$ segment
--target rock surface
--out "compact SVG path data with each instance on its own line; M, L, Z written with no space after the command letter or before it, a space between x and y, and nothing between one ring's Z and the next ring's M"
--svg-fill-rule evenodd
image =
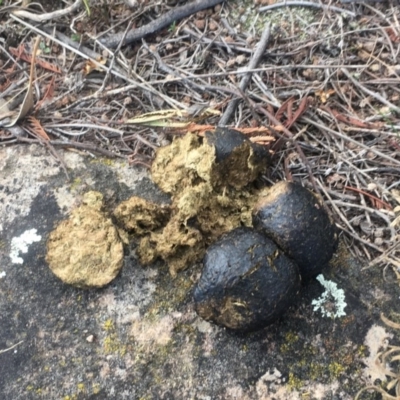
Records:
M125 250L123 270L106 288L87 291L64 284L50 270L45 260L47 236L79 202L83 194L92 189L103 193L106 211L112 212L119 203L135 195L153 202L168 203L169 199L150 181L147 170L129 167L125 163L94 158L73 152L59 152L72 180L67 180L62 168L45 149L34 146L13 146L0 149L0 399L236 399L241 400L352 399L357 391L377 379L385 380L385 373L374 364L376 354L390 344L398 344L397 332L380 321L381 312L397 322L395 313L400 311L398 283L382 278L382 269L365 268L352 260L343 250L336 254L325 278L333 281L345 292L346 316L334 319L323 317L321 313L313 310L312 300L320 297L324 289L315 279L302 289L296 308L286 313L284 317L262 331L250 334L234 334L201 319L193 312L192 289L201 272L201 265L196 265L172 279L165 264L161 262L144 267L137 262L135 246ZM369 398L380 398L369 393Z

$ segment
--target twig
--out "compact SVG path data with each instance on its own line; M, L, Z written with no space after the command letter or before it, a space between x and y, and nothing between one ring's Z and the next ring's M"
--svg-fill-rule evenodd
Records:
M120 137L122 137L124 133L120 130L106 126L98 125L87 123L59 123L61 124L53 123L49 123L51 124L46 124L45 123L44 128L63 128L67 127L74 128L85 128L94 129L105 130L116 134Z
M278 8L287 6L288 7L292 6L305 7L310 7L319 8L327 11L331 10L336 12L345 13L351 16L351 17L355 17L356 15L355 13L348 10L333 6L321 4L322 3L316 3L304 1L283 1L285 2L281 2L262 7L259 8L259 12L267 11Z
M97 146L86 143L72 142L68 142L56 140L49 140L49 144L56 146L74 148L81 149L93 152L99 153L108 157L114 158L114 157L126 159L126 157L101 148ZM36 139L25 138L23 137L18 137L18 142L33 144L42 144L42 142Z
M34 31L42 35L75 53L79 55L85 59L89 59L97 67L102 70L107 71L108 67L100 63L94 58L89 56L81 51L66 43L50 35L45 32L13 15L10 16L17 21L23 25L28 27ZM184 107L180 102L169 97L157 91L142 78L140 82L136 81L113 69L111 72L113 75L118 77L130 83L143 90L147 91L160 97L167 103L173 107L177 107L183 109ZM134 75L139 79L140 79L140 76Z
M204 82L203 86L200 85L190 80L186 77L179 74L176 70L164 63L164 62L157 51L155 51L149 47L145 40L143 38L142 42L144 48L154 57L160 69L161 70L170 75L172 75L179 79L179 81L183 81L186 84L200 90L205 91L206 89L204 85L204 84L207 85L207 83L203 81ZM193 75L194 78L197 78L197 76Z
M372 91L368 89L351 76L347 69L341 67L341 71L351 80L353 84L359 88L364 92L370 96L373 97L390 108L394 110L399 113L400 113L400 107L395 106L395 105L387 100L377 93Z
M268 111L264 107L259 106L255 109L268 117L270 121L274 123L277 126L282 126L282 129L286 137L293 143L295 147L297 152L302 160L306 168L309 175L309 178L312 184L315 191L319 194L319 190L318 188L310 165L303 151L297 141L293 139L293 134L285 127Z
M270 36L270 28L271 24L267 23L253 56L250 61L248 67L250 69L256 68L265 53ZM228 124L231 117L234 113L241 99L233 99L229 104L221 118L220 117L219 126L223 126ZM243 76L239 84L240 91L245 91L252 77L252 73L249 72Z
M219 46L223 48L227 48L226 43L205 37L205 36L200 34L185 26L181 31L189 35L206 44L213 44L217 46ZM253 52L251 48L244 46L240 46L236 44L232 43L228 43L230 48L240 52L245 53L251 54Z
M99 93L103 92L107 82L108 82L109 78L115 62L116 56L119 52L122 46L124 40L126 36L132 25L133 21L131 20L128 24L125 31L121 41L118 46L115 52L113 53L112 54L112 58L105 77L103 81L102 85L98 91Z
M22 341L19 342L13 345L8 348L1 350L0 349L0 354L4 353L11 350L16 347L22 343L24 342Z
M225 0L196 0L194 1L183 5L179 7L176 7L147 24L128 33L123 40L123 34L119 33L100 39L100 42L104 45L111 48L115 48L122 42L123 46L143 38L148 35L153 34L159 30L164 28L170 25L176 21L185 18L202 10L213 7L218 4L223 2Z
M81 6L82 0L76 0L74 4L61 10L57 10L53 12L41 14L36 14L29 12L25 10L15 10L10 13L14 15L22 18L26 18L36 22L41 22L57 19L69 14L73 12Z
M339 206L352 208L356 208L362 210L367 211L376 215L383 219L390 226L390 222L388 217L383 213L378 210L365 206L358 204L344 202L340 200L332 200L331 203Z
M310 118L304 116L300 118L308 123L312 124L312 125L316 126L323 131L327 131L344 140L353 143L359 147L372 152L378 156L387 160L395 164L400 166L400 161L397 160L379 151L360 142L353 139L347 135L342 134L324 125L322 125Z

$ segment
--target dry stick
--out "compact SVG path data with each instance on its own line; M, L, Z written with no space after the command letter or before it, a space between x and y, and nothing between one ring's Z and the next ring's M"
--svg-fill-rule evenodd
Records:
M320 3L316 3L304 1L283 1L285 2L281 2L259 8L259 12L268 11L277 8L288 6L310 7L319 8L327 11L331 10L337 12L345 13L353 17L357 15L353 12L349 11L345 9L339 8L334 6L326 5Z
M341 71L351 80L353 84L359 88L364 92L370 96L373 97L390 108L394 110L399 113L400 113L400 108L396 106L387 100L377 93L370 90L365 87L351 76L351 74L345 68L341 68Z
M37 32L54 41L58 44L57 39L62 43L63 43L63 47L67 47L70 51L72 47L75 51L76 49L75 54L83 56L82 54L88 58L92 59L97 60L102 58L100 54L84 46L80 43L73 40L67 36L59 32L54 30L54 28L47 26L42 26L43 31L37 30Z
M68 181L71 181L66 165L63 159L58 153L54 147L49 141L45 140L40 140L41 143L44 144L57 160L59 161L64 172Z
M270 36L270 28L271 24L267 23L253 56L250 61L248 67L250 69L256 68L264 54L265 53ZM226 126L234 113L241 99L237 98L230 102L219 122L219 126ZM249 72L243 76L239 84L239 90L243 92L245 91L251 79L252 73Z
M328 200L331 204L336 213L343 222L348 228L349 230L346 229L342 227L339 228L355 239L359 241L363 244L369 245L375 249L381 251L381 250L374 245L363 239L359 237L359 236L351 225L348 220L338 207L333 201L331 197L328 193L326 188L325 187L320 181L318 178L317 182L319 186L324 193Z
M104 79L101 87L97 92L101 93L103 92L107 82L108 82L109 78L115 62L116 56L119 52L122 46L123 41L125 38L132 25L133 21L130 21L128 24L121 41L114 53L112 53L112 58L105 77Z
M157 63L159 68L166 73L172 75L177 78L185 84L201 90L204 91L206 90L204 84L207 85L207 83L202 80L203 82L203 86L189 80L185 77L180 75L176 70L164 63L164 62L161 57L157 51L155 51L149 47L145 40L143 38L142 42L143 46L155 59Z
M297 141L293 139L293 134L267 110L260 106L257 106L256 109L257 111L262 113L269 118L269 120L277 126L282 126L282 129L285 135L294 145L307 170L310 179L314 189L318 193L320 193L319 189L316 184L314 176L310 165L303 151Z
M41 22L57 19L70 13L71 13L80 7L82 0L78 0L70 6L63 9L48 13L42 14L34 14L24 10L18 10L12 11L12 14L22 18L26 18L32 20L36 22Z
M184 79L192 79L216 77L224 77L230 75L243 75L249 73L268 72L272 72L285 70L302 69L315 69L340 68L344 65L319 65L303 64L301 65L284 65L269 67L263 67L251 69L231 71L221 72L207 73L203 74L189 75L184 78L179 78L155 80L153 82L158 84L162 84L167 83L178 81ZM379 80L368 81L367 83L377 84L386 83L398 83L398 79L394 79L390 80ZM367 65L358 64L356 65L347 66L347 68L356 68L356 69L369 67ZM252 52L251 50L248 52Z
M153 83L158 82L156 83L178 82L182 81L189 86L205 92L211 91L212 92L217 92L228 93L235 96L244 98L245 102L246 99L241 90L221 86L209 85L207 82L195 75L187 71L183 71L188 75L184 76L183 77L177 67L175 69L164 63L158 52L152 50L143 39L143 45L156 60L160 69L170 75L174 75L175 79L166 79L158 81L153 81ZM189 79L198 79L202 83L200 84L192 81ZM213 74L209 74L210 77L214 76Z
M213 39L208 38L194 31L186 26L182 28L182 32L199 40L206 44L212 44L225 48L227 47L225 43L224 42ZM247 53L251 54L252 53L252 49L248 47L243 47L239 45L233 43L229 43L229 47L234 49L243 53ZM208 74L212 77L214 75Z
M141 39L148 35L153 34L159 30L164 28L170 25L176 21L185 18L202 10L213 7L218 4L223 2L225 0L196 0L194 1L183 5L179 7L176 7L147 24L131 31L127 34L124 40L122 33L113 34L99 40L103 45L112 48L116 48L121 41L123 46Z
M325 144L314 135L308 132L307 134L310 136L327 151L335 157L339 158L343 162L348 165L348 167L364 176L366 178L371 180L371 178L366 172L366 171L360 169L351 163L348 159ZM396 174L399 170L398 170L394 168L387 168L387 169L390 173L393 169ZM385 191L385 188L378 184L376 185L383 191ZM383 172L387 172L385 171L380 171Z
M0 350L0 354L4 353L11 350L16 347L22 343L24 342L22 341L19 342L13 345L8 348Z
M50 140L49 143L54 146L66 147L73 148L81 149L93 152L96 152L111 158L115 158L114 157L126 159L126 157L101 148L100 147L84 143L76 142L66 142L58 140ZM41 144L40 140L21 137L18 137L18 142L33 144Z
M387 160L395 164L396 165L400 165L400 161L397 160L375 149L355 140L348 136L322 125L310 118L303 116L302 115L301 120L302 120L319 128L319 129L324 130L333 134L341 139L352 143L364 149L372 152L378 156Z
M107 126L103 125L99 125L83 122L85 123L49 123L44 125L44 128L82 128L95 129L108 131L116 134L120 137L122 137L124 133L123 131ZM74 136L78 136L81 134L76 134L78 135L71 135Z
M11 15L12 18L21 24L44 36L53 41L86 59L88 59L97 67L102 70L107 71L108 67L98 62L96 59L99 56L97 52L97 57L92 57L77 49L71 44L64 42L45 32L13 15ZM145 91L147 91L160 97L167 103L173 107L177 107L183 109L186 107L178 101L171 98L161 93L156 90L150 85L142 79L140 80L143 82L136 81L132 79L127 77L121 72L119 72L113 69L111 72L114 76L118 77L128 82ZM137 78L141 78L137 74Z

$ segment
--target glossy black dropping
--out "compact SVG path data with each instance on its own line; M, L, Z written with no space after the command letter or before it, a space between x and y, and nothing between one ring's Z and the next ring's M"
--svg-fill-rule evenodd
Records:
M298 269L294 262L283 254L274 243L262 234L250 228L237 228L226 234L219 240L209 247L205 255L203 272L194 290L194 299L196 312L203 318L207 320L234 330L245 331L253 331L264 327L281 317L287 308L291 306L297 297L300 286L300 278Z
M256 158L256 162L265 163L269 162L269 154L265 147L250 141L245 135L238 131L230 128L217 127L214 132L206 132L205 136L208 144L214 146L216 151L216 162L219 163L228 158L232 153L234 149L243 145L243 143L248 143L251 147Z
M253 223L255 227L261 230L270 238L289 256L295 261L299 268L303 281L307 281L312 277L320 273L329 262L337 248L338 237L336 228L321 204L313 193L298 184L287 182L280 182L269 189L269 195L260 198L254 209L253 216Z

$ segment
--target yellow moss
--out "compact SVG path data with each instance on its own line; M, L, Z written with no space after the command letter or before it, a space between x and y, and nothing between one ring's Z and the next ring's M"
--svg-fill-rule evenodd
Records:
M126 345L122 344L118 337L116 333L111 333L111 334L105 337L103 344L104 353L107 354L113 354L117 353L121 357L125 355L127 351L127 349Z
M291 346L289 344L285 343L281 345L280 348L280 352L285 354L289 352L291 348Z
M314 381L323 376L326 369L326 366L322 364L318 363L311 363L309 366L309 378L313 381Z
M115 330L114 322L110 319L109 319L105 321L103 325L104 330L109 331L111 331Z
M360 357L364 357L366 356L367 348L365 345L359 345L357 351L357 355Z
M344 366L337 362L333 362L329 364L328 368L330 375L332 379L336 379L344 372L346 368Z
M82 183L81 177L80 179L79 177L74 179L70 186L71 191L77 190L77 189Z
M115 163L115 161L111 159L105 158L94 158L96 159L91 159L90 162L92 164L102 164L108 166L113 166Z
M285 335L285 339L287 343L292 344L296 343L299 339L298 335L292 332L287 332Z
M304 385L303 381L297 377L291 372L289 373L288 386L289 390L293 391L294 390L300 390Z
M283 343L280 347L280 351L283 353L287 353L293 350L293 344L297 342L299 339L298 335L292 332L287 332L285 335L285 343Z
M85 384L81 382L77 384L77 388L79 392L85 392Z
M188 276L183 273L174 278L173 283L169 282L169 287L167 283L158 285L158 287L155 293L154 302L152 306L148 310L146 314L146 319L154 320L158 319L160 315L164 315L176 310L177 306L185 300L189 291L193 287L194 283Z
M99 384L95 383L92 386L92 394L96 394L100 393L101 388Z
M79 365L83 365L83 361L82 357L74 357L70 359L73 363ZM77 332L79 332L78 329Z
M115 334L107 336L104 340L104 350L106 354L108 354L116 352L119 348L119 343L116 342L116 336Z
M33 391L34 390L34 386L32 385L28 385L26 388L27 391Z

